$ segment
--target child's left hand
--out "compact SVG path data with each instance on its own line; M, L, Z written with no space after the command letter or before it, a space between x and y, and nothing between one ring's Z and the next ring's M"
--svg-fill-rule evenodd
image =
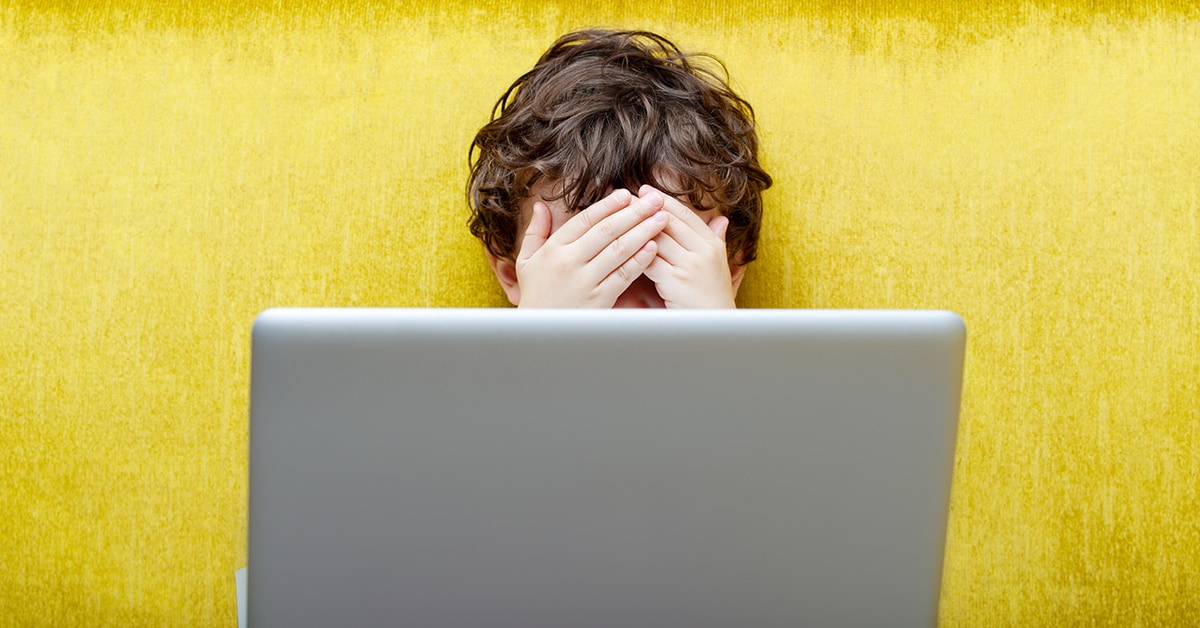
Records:
M670 215L667 226L654 240L658 246L657 256L643 273L655 283L658 294L668 308L711 308L715 309L734 308L734 292L725 240L725 234L730 220L723 216L717 216L707 223L688 207L670 195L662 193L666 200L663 207ZM639 197L657 189L645 184L639 191Z

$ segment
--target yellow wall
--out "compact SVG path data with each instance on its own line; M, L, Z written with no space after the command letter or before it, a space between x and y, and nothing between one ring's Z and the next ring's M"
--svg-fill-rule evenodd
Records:
M233 573L246 559L248 333L253 314L269 306L493 306L505 304L465 226L466 146L499 94L558 34L586 25L645 27L721 57L760 117L765 162L778 183L769 193L761 254L745 281L741 304L750 307L924 307L957 309L970 325L970 342L941 610L943 625L1187 625L1200 616L1200 13L1181 4L1107 11L1090 2L1018 3L857 2L793 10L788 2L564 2L318 3L284 11L233 2L201 2L181 11L133 1L93 8L0 1L0 625L235 625Z

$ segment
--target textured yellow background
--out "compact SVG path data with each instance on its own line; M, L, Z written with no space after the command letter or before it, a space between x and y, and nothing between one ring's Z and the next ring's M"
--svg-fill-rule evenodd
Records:
M493 306L505 304L463 222L467 144L497 96L560 33L587 25L645 27L721 57L760 116L765 164L774 175L761 251L744 284L743 307L926 307L955 309L969 322L970 342L941 610L945 626L1195 625L1200 609L1200 13L1167 3L1115 10L1089 3L825 3L798 10L786 2L455 2L388 5L351 0L280 9L273 3L198 2L177 10L151 3L43 4L0 2L0 625L235 625L233 571L245 563L249 328L254 313L269 306Z

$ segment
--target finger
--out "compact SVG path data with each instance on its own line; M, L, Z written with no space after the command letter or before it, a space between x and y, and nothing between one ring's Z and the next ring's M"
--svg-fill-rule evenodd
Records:
M671 236L680 246L689 251L701 251L710 244L709 239L714 237L707 225L702 222L703 232L699 232L672 213L664 232Z
M658 253L655 258L646 267L642 272L651 280L657 284L661 285L671 280L675 267L662 257L661 242L655 241L659 246Z
M631 203L625 208L603 219L574 242L578 255L589 260L593 259L627 233L642 223L654 217L659 213L663 214L661 224L655 222L654 233L661 230L667 216L666 212L661 211L665 198L658 194L653 194L643 198L633 198ZM626 240L626 244L631 244L630 254L643 243ZM623 262L629 256L626 255L613 263Z
M698 230L707 229L707 223L697 213L673 196L668 195L654 187L647 184L639 188L639 196L643 196L653 191L662 194L665 198L664 208L679 218L686 224L692 228Z
M634 254L613 270L599 284L599 288L606 296L610 295L613 301L623 292L657 259L657 245L653 240L649 240L638 249Z
M574 242L587 233L602 220L628 206L634 197L627 189L617 189L604 198L567 220L555 235L562 243L569 243Z
M730 223L729 219L724 216L717 216L708 223L708 226L712 231L722 242L726 242L727 229Z
M518 256L518 260L527 260L541 248L550 236L551 218L548 206L541 201L533 203L532 214L529 224L526 229Z
M686 264L690 252L676 241L672 236L664 231L656 236L654 240L658 247L658 251L657 256L672 266L680 266Z
M660 210L649 218L639 223L622 235L604 247L587 263L592 277L599 281L625 263L642 249L646 243L654 240L662 231L669 219L669 215L664 211Z

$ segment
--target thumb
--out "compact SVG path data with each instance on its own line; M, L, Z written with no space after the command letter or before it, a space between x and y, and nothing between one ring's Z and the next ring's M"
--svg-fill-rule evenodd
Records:
M729 224L729 219L724 216L719 216L712 219L708 224L713 233L719 237L723 243L726 239L726 234Z
M529 224L526 229L520 251L517 259L527 260L542 247L550 236L551 220L548 207L541 201L533 203L532 214Z

